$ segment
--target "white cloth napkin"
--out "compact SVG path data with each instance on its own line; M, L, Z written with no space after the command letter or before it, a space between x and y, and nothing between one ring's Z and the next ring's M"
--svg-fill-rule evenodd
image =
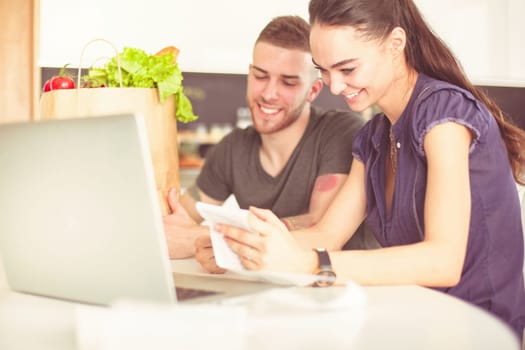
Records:
M99 308L87 306L79 306L76 311L76 333L77 349L82 350L134 350L153 349L157 350L188 349L208 350L213 349L223 349L240 350L246 348L244 344L245 338L246 312L245 307L208 304L196 305L177 305L169 306L126 301L117 303L110 308Z

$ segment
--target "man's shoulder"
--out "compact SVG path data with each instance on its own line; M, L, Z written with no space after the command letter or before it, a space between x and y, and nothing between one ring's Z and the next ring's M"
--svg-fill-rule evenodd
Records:
M206 159L205 164L213 164L235 162L240 161L249 155L249 150L253 149L255 144L259 143L259 134L251 126L243 129L239 128L235 128L210 148L205 157Z
M252 126L249 126L245 128L235 128L218 143L221 144L228 144L249 143L253 142L259 138L259 134L257 132Z
M339 120L343 119L346 120L364 122L364 118L360 114L350 110L343 109L337 108L339 109L324 109L316 106L312 106L312 115L320 119L327 120Z
M256 130L250 126L245 128L235 128L212 147L206 156L206 159L228 157L244 153L247 149L251 149L254 144L260 143L260 137Z
M324 109L317 107L312 107L312 118L316 120L319 124L328 126L339 127L360 128L365 124L366 120L359 114L350 110L338 109Z

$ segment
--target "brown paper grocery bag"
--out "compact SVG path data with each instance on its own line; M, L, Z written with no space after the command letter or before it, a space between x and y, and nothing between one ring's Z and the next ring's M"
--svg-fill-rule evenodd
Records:
M66 90L53 90L42 94L40 101L40 119L59 119L96 116L126 113L139 113L144 116L147 127L152 161L154 169L158 195L163 215L168 215L171 211L167 202L167 196L169 189L174 187L179 189L179 177L177 131L175 115L175 103L174 96L170 96L165 102L160 103L157 90L153 88L82 88Z

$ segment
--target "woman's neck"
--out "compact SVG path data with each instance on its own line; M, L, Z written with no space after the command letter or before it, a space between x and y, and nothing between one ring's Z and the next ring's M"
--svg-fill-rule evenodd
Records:
M416 83L418 76L418 72L411 68L406 67L403 71L399 72L392 82L388 92L383 99L378 105L390 121L392 125L399 119L408 104Z

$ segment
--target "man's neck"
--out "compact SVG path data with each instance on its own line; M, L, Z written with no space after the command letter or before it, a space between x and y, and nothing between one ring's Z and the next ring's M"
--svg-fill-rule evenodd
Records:
M272 134L261 134L261 146L259 152L261 164L263 168L270 176L277 176L286 165L291 155L300 141L308 125L310 118L310 106L306 105L304 110L300 117L293 123L284 129Z

